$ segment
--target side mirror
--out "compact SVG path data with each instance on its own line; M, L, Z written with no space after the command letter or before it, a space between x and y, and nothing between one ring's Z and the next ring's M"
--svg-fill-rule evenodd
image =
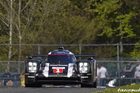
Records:
M93 57L89 57L88 60L93 60L94 58Z
M26 59L32 59L32 56L26 56Z

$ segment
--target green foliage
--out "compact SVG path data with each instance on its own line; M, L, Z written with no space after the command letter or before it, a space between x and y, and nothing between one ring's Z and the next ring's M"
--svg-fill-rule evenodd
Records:
M97 14L97 15L95 19L94 20L99 24L97 25L99 29L101 32L100 31L100 36L103 36L104 34L109 37L111 37L114 33L114 27L111 25L116 23L114 23L115 20L117 8L118 10L120 7L119 3L118 5L119 0L107 0L105 1L101 2L103 3L95 3L95 4L97 8L93 10L98 13Z
M140 58L140 46L138 45L136 45L133 50L134 51L130 52L130 56L135 60L138 60L139 62ZM139 43L140 42L136 43L139 44Z
M130 14L121 15L117 16L115 21L118 23L120 23L120 26L119 24L118 28L115 29L115 31L119 31L121 32L116 35L118 36L122 36L123 34L124 38L133 37L137 35L133 32L133 30L132 25L130 23L131 19L137 15L133 12L128 13Z
M81 0L13 0L13 7L11 11L9 4L11 3L6 0L0 0L0 7L0 44L9 43L9 34L10 12L12 12L12 26L13 30L12 43L17 44L17 43L24 44L32 43L33 44L70 44L101 43L117 43L121 41L124 43L129 43L134 39L133 43L139 42L139 38L140 32L139 33L140 25L140 14L139 5L140 1L138 0ZM37 49L29 46L30 47L12 47L12 60L17 60L23 53L23 57L20 59L24 59L25 54L33 54L32 49ZM106 48L106 50L110 51L110 55L103 56L101 52L105 49L98 49L98 54L102 57L110 57L116 55L115 48ZM7 59L8 53L8 47L1 47L0 59ZM128 53L133 50L139 52L136 47L131 49ZM87 52L94 51L93 49L88 51L84 51ZM29 50L28 53L24 50ZM131 56L134 56L133 52ZM20 53L21 51L21 55L19 55Z
M101 3L97 3L96 7L97 6L100 6L95 9L95 10L98 14L95 19L98 23L99 28L101 31L100 36L107 35L105 36L111 37L115 37L113 36L118 37L123 36L123 38L135 37L136 35L134 31L133 24L131 22L136 15L136 13L132 11L128 12L130 13L123 14L120 9L122 9L123 5L118 2L121 0L106 0Z

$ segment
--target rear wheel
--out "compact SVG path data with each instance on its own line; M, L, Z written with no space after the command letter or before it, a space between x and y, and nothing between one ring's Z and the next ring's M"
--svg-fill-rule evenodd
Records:
M81 87L92 87L96 88L96 82L92 83L83 83L82 82Z

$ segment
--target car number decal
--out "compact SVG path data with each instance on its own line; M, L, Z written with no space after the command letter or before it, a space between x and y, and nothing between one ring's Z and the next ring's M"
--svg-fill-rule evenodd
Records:
M63 73L63 69L53 69L53 73Z
M66 68L64 67L52 67L53 71L53 73L63 73L63 70Z

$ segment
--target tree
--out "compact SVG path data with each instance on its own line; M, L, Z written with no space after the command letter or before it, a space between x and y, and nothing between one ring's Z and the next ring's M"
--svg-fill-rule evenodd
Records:
M9 31L9 44L10 44L9 47L8 58L9 60L13 60L13 55L15 55L18 50L18 61L22 60L21 59L21 48L20 44L19 47L17 49L12 47L12 44L15 43L21 44L22 42L22 38L25 34L28 26L30 22L30 18L32 17L26 17L27 14L24 14L26 9L27 11L29 8L29 6L27 6L31 3L33 4L37 3L34 1L34 3L33 3L29 0L21 0L15 1L13 0L7 1L4 0L0 2L1 6L2 6L1 15L0 14L1 19L0 21L5 24L1 24L2 27L6 27L4 29L7 31ZM7 67L8 69L10 68L9 65L10 64L9 62ZM31 6L30 6L31 8L35 6L33 5ZM4 34L5 36L3 37L8 37L6 36L8 35ZM18 64L19 68L20 68L20 63ZM20 72L20 69L18 69L18 72ZM15 33L17 32L18 34ZM8 41L8 40L4 40L7 41ZM21 16L22 14L22 18ZM17 38L18 36L18 40ZM19 11L16 11L17 10ZM10 30L7 30L8 29Z

